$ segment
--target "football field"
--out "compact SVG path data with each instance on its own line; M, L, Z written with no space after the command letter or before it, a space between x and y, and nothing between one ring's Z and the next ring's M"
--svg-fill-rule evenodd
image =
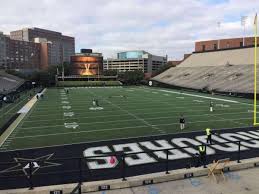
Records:
M160 88L138 87L109 87L105 88L68 88L68 93L63 89L47 89L43 98L38 101L5 142L2 150L7 150L40 147L67 144L124 138L165 134L170 133L178 133L203 130L207 127L214 129L229 128L251 126L253 113L253 101L246 99L203 94L199 93ZM180 131L179 118L182 113L186 120L186 128ZM209 112L210 100L214 103L214 112ZM99 107L93 106L93 99L97 99L99 103Z

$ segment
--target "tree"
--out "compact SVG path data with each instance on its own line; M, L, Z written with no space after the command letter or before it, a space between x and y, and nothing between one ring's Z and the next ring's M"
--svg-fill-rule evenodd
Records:
M127 71L119 74L119 78L124 84L129 85L135 85L140 84L143 79L144 79L144 73L140 70L137 70L133 71Z
M104 70L103 73L104 76L116 76L118 74L117 71L118 70Z

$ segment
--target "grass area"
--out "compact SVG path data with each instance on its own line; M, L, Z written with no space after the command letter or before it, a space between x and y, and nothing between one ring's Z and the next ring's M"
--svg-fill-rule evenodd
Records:
M62 89L48 89L44 96L44 99L39 100L26 117L14 131L10 136L5 144L5 149L16 149L56 145L123 138L184 132L199 130L203 130L207 127L214 129L250 126L252 125L252 100L209 95L197 93L181 93L176 90L158 88L138 87L131 87L127 88L119 87L115 88L76 88L70 89L68 94ZM91 110L93 98L99 99L99 104L104 110ZM186 120L186 129L180 131L179 122L179 117L182 113ZM214 98L214 112L209 112L210 97Z

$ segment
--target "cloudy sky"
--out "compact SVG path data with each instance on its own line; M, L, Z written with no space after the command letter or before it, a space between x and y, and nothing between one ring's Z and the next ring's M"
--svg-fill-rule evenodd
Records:
M248 16L246 24L246 35L249 36L253 34L253 22L255 11L259 12L259 0L69 0L2 0L0 8L0 30L7 34L11 31L27 27L37 27L60 31L64 34L76 37L76 48L77 52L81 48L91 48L98 52L102 52L105 58L115 56L116 52L125 50L142 49L154 54L163 55L168 55L170 60L181 59L184 53L188 53L193 51L195 41L200 40L235 37L243 36L243 29L240 22L241 16ZM221 22L220 28L218 28L217 22Z

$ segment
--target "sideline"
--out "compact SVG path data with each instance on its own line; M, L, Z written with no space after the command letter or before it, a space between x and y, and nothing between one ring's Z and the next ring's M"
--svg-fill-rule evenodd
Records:
M246 103L233 100L229 100L221 98L217 98L213 97L203 96L194 94L190 94L186 93L178 92L166 90L161 89L163 90L158 90L164 92L177 94L189 96L202 98L215 100L220 101L235 103L243 104L247 105L251 105L252 106L253 104Z

